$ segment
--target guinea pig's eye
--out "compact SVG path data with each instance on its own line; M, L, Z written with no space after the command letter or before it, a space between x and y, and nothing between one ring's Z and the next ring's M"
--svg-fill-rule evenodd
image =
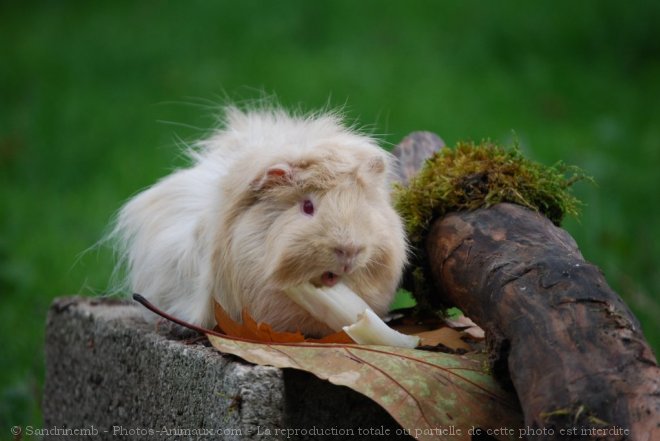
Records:
M314 209L315 211L314 205L312 201L308 199L306 199L301 202L301 206L302 210L306 215L311 216L314 214Z

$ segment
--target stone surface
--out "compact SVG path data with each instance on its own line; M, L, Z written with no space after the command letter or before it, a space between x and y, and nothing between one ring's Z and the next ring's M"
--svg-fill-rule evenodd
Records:
M43 404L45 439L212 439L235 440L288 439L365 439L364 432L396 434L401 429L388 414L369 399L347 388L333 385L305 372L249 364L233 356L222 354L208 345L205 339L165 323L154 326L143 320L141 306L120 300L71 297L55 299L49 311L46 334L46 378ZM393 439L397 436L373 436L374 439Z

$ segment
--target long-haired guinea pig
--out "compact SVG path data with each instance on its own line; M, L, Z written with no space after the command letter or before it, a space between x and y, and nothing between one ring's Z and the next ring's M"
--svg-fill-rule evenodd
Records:
M229 107L225 112L225 126L191 151L193 165L169 175L128 201L120 212L112 235L116 238L127 270L128 285L165 311L188 322L208 327L214 326L213 299L238 321L244 307L256 321L267 323L279 331L300 331L309 335L323 335L332 331L289 299L283 289L309 282L317 286L331 286L341 281L362 297L378 315L384 314L393 298L406 258L406 242L401 220L391 206L389 176L394 159L371 138L343 126L338 115L293 116L280 109L244 111Z

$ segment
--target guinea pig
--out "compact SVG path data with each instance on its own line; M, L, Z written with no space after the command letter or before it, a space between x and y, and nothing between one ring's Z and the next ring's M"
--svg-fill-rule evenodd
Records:
M213 300L217 301L233 319L240 321L243 308L258 322L269 323L275 331L298 331L313 337L328 334L331 330L289 299L285 292L287 288L309 282L319 287L343 282L356 293L379 315L386 313L395 293L406 259L407 245L401 220L391 205L389 176L394 165L394 158L369 137L345 126L339 116L330 112L298 117L278 108L245 111L230 107L225 110L223 127L190 150L192 166L174 172L129 200L119 212L112 235L116 238L130 290L139 293L168 313L193 324L208 327L215 326Z

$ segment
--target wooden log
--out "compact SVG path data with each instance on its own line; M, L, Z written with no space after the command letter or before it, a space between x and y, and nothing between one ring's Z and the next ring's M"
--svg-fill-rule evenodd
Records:
M451 214L435 222L427 238L427 249L432 275L443 299L459 307L486 331L494 369L499 378L509 378L516 390L524 413L527 439L542 440L573 439L596 440L660 440L660 370L650 347L644 339L639 323L617 294L610 288L598 268L584 260L571 236L538 213L514 204L499 204L490 208Z
M425 131L418 131L410 134L401 141L393 151L394 156L398 159L398 168L396 171L396 180L401 184L406 186L428 158L445 146L444 141L434 133Z
M600 270L583 259L573 238L540 214L516 205L500 204L493 207L472 212L456 212L435 221L426 239L426 259L437 289L429 303L455 304L486 330L492 366L497 377L515 388L522 406L527 431L521 438L537 440L660 440L660 369L636 319L620 298L607 284ZM393 152L401 161L400 181L405 186L430 156L444 146L443 141L427 132L416 132L407 137Z

